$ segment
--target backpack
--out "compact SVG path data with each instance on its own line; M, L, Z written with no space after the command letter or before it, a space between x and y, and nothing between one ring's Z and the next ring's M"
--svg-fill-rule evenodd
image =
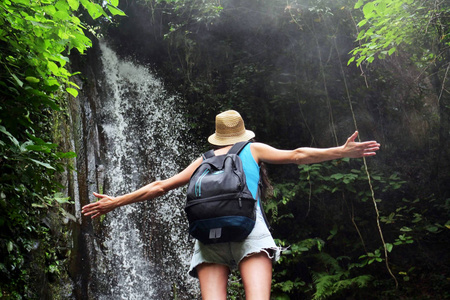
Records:
M196 169L191 177L187 190L187 197L185 209L189 223L189 234L205 244L243 241L254 228L256 217L256 202L246 184L246 179L239 153L249 142L239 142L232 146L227 154L216 156L213 149L203 154L204 159L200 166Z

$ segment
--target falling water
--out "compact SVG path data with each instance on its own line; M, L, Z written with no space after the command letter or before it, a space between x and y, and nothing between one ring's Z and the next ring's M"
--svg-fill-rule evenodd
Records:
M165 179L179 172L190 158L185 154L197 152L185 145L186 124L177 108L178 99L168 94L160 81L145 67L129 61L122 60L104 43L100 43L101 59L105 78L101 87L106 96L95 114L101 119L96 121L104 137L103 162L97 169L102 176L98 181L100 192L110 195L119 195L130 192L155 180ZM96 285L102 286L94 297L98 299L169 299L180 298L180 288L187 299L192 299L197 293L197 283L188 277L187 273L192 246L187 237L186 230L186 223L183 210L184 190L178 189L170 192L164 196L153 200L121 207L108 214L103 222L106 228L104 244L100 245L102 258L97 260L96 272L104 275L95 277L102 279Z

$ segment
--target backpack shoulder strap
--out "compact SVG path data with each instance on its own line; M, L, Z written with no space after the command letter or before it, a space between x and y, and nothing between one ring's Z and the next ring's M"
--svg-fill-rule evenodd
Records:
M249 141L245 141L243 142L239 142L233 145L231 149L228 152L228 154L239 154L244 147L249 143Z
M202 154L203 160L206 160L207 159L215 156L214 151L215 150L210 150Z

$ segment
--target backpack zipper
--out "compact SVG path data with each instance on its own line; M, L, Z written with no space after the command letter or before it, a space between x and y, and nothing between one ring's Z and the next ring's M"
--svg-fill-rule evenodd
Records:
M198 197L202 196L201 195L201 182L204 176L206 176L209 172L210 170L208 169L207 168L197 180L195 186L195 195Z

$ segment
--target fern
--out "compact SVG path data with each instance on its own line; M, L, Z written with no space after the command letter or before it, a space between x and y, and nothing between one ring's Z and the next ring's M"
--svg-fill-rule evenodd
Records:
M341 272L342 270L341 265L340 267L339 263L336 258L333 257L327 253L323 252L321 252L313 256L320 261L324 266L328 267L331 273L337 272Z
M373 277L369 275L363 275L350 278L351 275L349 269L344 269L339 265L338 260L326 253L321 253L314 256L329 269L328 273L318 272L313 272L312 277L316 290L313 296L313 300L318 300L325 299L331 296L342 292L356 286L360 288L367 286L372 281Z
M330 296L335 293L334 288L335 290L335 283L339 281L342 274L331 275L324 273L313 273L312 276L315 285L316 291L313 296L313 300L319 300L324 299L329 296Z
M318 300L325 299L330 296L340 293L355 286L359 288L366 287L372 281L373 277L369 275L363 275L352 278L345 278L349 275L348 272L343 272L335 275L331 275L324 273L317 273L313 274L313 279L315 284L316 290L313 296L313 300Z

